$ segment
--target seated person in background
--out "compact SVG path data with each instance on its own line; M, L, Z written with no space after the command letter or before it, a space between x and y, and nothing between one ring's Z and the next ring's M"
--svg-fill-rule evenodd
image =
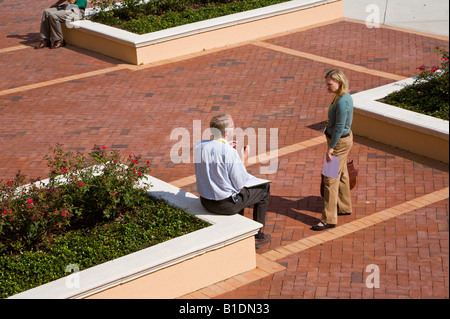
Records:
M253 219L264 225L270 197L270 185L269 181L264 182L260 185L254 186L247 186L251 180L256 178L248 174L244 164L235 148L229 144L233 141L234 131L234 123L232 117L227 114L221 114L213 117L210 122L211 133L215 136L212 140L204 140L198 143L194 149L194 156L197 190L200 196L201 202L204 208L213 213L225 215L232 215L238 213L243 215L245 207L253 206ZM270 235L262 233L261 228L256 236L255 234L255 244L257 249L270 241ZM246 146L241 154L245 163L247 161L250 147Z
M65 45L61 27L61 23L65 23L67 20L72 21L81 20L84 16L85 9L87 4L87 0L58 0L57 2L50 6L50 8L44 10L41 21L40 32L41 41L35 49L41 49L45 47L49 47L52 49L56 49ZM65 5L61 5L66 2L69 3Z

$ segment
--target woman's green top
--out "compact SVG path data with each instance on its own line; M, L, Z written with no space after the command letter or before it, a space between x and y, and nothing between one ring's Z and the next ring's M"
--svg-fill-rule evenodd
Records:
M326 132L331 138L329 145L329 148L334 148L341 137L350 133L353 116L353 100L350 94L346 93L338 98L336 102L329 108L328 115L328 120L327 125Z
M79 8L84 9L86 8L87 4L87 0L76 0L74 4L78 6Z

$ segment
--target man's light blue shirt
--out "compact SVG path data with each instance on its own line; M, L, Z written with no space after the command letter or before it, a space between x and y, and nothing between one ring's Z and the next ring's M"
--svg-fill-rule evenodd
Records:
M216 139L212 140L204 140L198 143L194 149L194 160L197 190L200 196L206 199L215 200L222 200L239 193L246 183L249 177L245 167L236 150L224 139Z

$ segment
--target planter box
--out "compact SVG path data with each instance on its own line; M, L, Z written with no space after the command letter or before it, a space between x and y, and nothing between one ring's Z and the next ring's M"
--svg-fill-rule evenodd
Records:
M239 43L336 19L343 17L343 0L294 0L288 2L208 20L189 24L141 35L85 20L68 23L69 28L63 25L64 38L68 43L110 56L135 65L140 65L173 58L210 49Z
M362 92L353 95L354 105L354 117L352 129L355 134L418 154L447 163L449 163L449 122L444 120L414 112L376 101L383 98L390 93L399 90L403 87L414 82L413 77L405 80L386 85Z
M202 219L207 221L212 225L208 227L122 257L72 274L54 281L10 297L11 299L58 298L175 298L253 269L256 267L256 257L254 236L263 225L240 215L225 216L212 214L205 210L196 196L148 175L147 183L152 185L150 194L164 199L174 206L180 207Z

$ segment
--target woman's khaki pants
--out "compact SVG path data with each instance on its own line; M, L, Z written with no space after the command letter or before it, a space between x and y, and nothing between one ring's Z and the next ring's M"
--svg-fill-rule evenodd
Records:
M334 148L333 155L339 158L339 178L324 177L324 209L321 220L323 223L332 224L337 224L337 219L338 213L351 213L352 209L350 187L349 176L347 168L347 160L348 154L353 144L353 135L351 131L349 136L340 139ZM327 144L331 139L327 137Z

